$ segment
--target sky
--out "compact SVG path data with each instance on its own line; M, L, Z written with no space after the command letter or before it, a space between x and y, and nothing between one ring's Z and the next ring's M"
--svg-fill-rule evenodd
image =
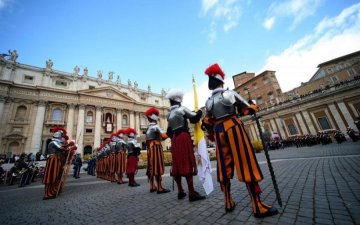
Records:
M225 87L234 88L232 76L246 71L258 74L266 70L275 71L282 91L288 91L309 80L317 70L320 63L360 50L360 1L350 0L280 0L276 1L252 0L111 0L104 1L96 0L42 0L32 1L10 0L0 0L0 53L6 53L10 50L16 50L19 56L17 61L24 64L40 67L45 67L46 60L51 59L53 63L53 69L72 73L76 65L82 69L87 67L91 76L96 77L97 71L102 70L104 80L110 71L114 72L114 79L119 75L124 85L129 80L138 82L139 88L146 90L149 84L153 92L160 93L162 88L166 91L172 88L182 89L185 93L183 104L193 109L192 74L196 78L199 106L204 105L211 92L207 88L208 77L204 75L205 68L217 62L226 74Z

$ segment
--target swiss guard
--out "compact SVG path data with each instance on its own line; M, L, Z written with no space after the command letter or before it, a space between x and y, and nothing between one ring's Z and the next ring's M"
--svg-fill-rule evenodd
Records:
M134 187L141 186L135 180L135 175L137 172L138 160L138 155L140 155L141 151L140 147L137 146L136 135L136 130L132 128L129 128L125 130L125 134L126 134L128 138L127 141L127 145L128 153L126 169L126 173L129 179L129 186Z
M45 185L45 193L43 199L44 200L52 199L57 197L58 191L60 193L62 184L62 180L61 180L66 158L63 155L67 149L66 140L68 139L66 130L63 128L58 127L50 129L53 133L53 137L51 141L48 145L47 158L44 177L43 178L43 182Z
M120 184L128 183L125 181L123 181L123 176L126 171L126 156L127 144L124 138L125 131L122 129L121 129L117 131L117 143L116 147L118 152L117 157L117 173L118 179L117 183Z
M166 132L163 131L157 123L159 116L160 112L156 108L150 107L144 114L148 119L149 125L146 131L146 140L148 160L147 161L147 175L149 179L150 183L150 192L154 192L157 191L157 194L167 193L171 191L162 186L162 176L165 170L164 159L164 155L162 146L161 142L167 138ZM157 186L155 186L154 181L154 177L156 178Z
M111 182L117 182L116 176L117 164L117 153L118 155L117 146L117 135L118 134L114 133L110 136L109 148L110 146L109 155L109 177Z
M225 211L229 212L233 211L235 207L235 203L232 198L230 191L231 185L230 181L234 175L234 166L239 180L245 183L252 201L252 209L255 217L260 218L274 215L278 213L277 209L262 202L260 198L261 189L258 182L262 180L263 176L258 163L250 140L247 135L242 122L237 115L241 113L244 115L253 113L259 110L255 104L249 105L237 92L223 88L225 75L217 63L206 69L205 74L209 76L208 87L212 91L212 95L206 102L206 114L203 123L209 134L209 138L215 140L216 145L217 167L217 179L220 184L222 192L224 193Z
M181 105L183 98L184 92L172 88L167 94L166 97L170 102L170 112L167 117L168 125L167 133L171 140L172 166L171 174L175 179L178 189L178 199L183 199L186 195L182 187L181 179L184 175L187 181L189 193L189 201L196 201L205 199L205 196L201 196L198 192L195 191L193 184L193 176L197 176L197 166L195 160L193 143L189 133L188 120L192 123L197 123L201 118L202 114L201 110L197 111L196 113Z

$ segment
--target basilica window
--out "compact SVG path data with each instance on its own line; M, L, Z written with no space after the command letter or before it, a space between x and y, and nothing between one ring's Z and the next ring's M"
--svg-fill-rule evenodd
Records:
M55 121L62 121L63 113L63 111L61 109L57 108L55 108L52 112L52 117L51 117L52 119L50 120Z
M288 124L288 126L287 124L290 135L296 135L298 133L296 128L294 124Z
M16 111L15 118L15 120L19 121L19 120L23 121L25 120L27 108L26 107L22 105L23 106L19 106Z
M317 119L322 130L324 130L331 129L332 128L327 118L328 117L321 117L317 118Z
M141 128L146 127L146 123L147 119L146 118L142 116L140 119L140 124Z
M122 125L127 126L128 124L128 116L127 115L123 115L122 118Z
M88 111L86 117L86 123L93 123L93 112L92 111Z

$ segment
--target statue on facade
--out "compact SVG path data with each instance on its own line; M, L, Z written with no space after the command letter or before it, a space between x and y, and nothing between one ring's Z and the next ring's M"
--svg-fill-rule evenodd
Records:
M88 70L86 66L83 70L83 76L87 77L88 75Z
M166 96L166 93L164 89L162 88L161 92L161 96L164 97Z
M46 69L50 69L51 70L53 65L53 61L50 59L49 58L46 62Z
M117 75L117 79L116 82L119 86L121 83L121 79L119 75Z
M98 78L101 79L102 79L102 71L100 70L98 70L97 73Z
M15 62L16 62L16 60L18 57L17 51L16 50L10 51L9 49L9 53L10 57L9 60Z
M151 91L151 87L152 86L148 85L148 92L150 95Z
M112 81L114 72L110 71L108 75L108 80L111 81Z
M138 90L138 84L136 80L134 83L134 91L137 92Z
M76 65L74 68L74 77L77 78L79 76L80 68Z
M128 84L129 90L132 86L132 84L130 79L128 79Z

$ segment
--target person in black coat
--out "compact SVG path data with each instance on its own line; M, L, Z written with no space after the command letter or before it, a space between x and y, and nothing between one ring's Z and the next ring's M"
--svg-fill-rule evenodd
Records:
M80 178L80 170L82 166L82 160L80 154L78 154L80 153L76 154L74 161L74 172L73 177L77 179Z

